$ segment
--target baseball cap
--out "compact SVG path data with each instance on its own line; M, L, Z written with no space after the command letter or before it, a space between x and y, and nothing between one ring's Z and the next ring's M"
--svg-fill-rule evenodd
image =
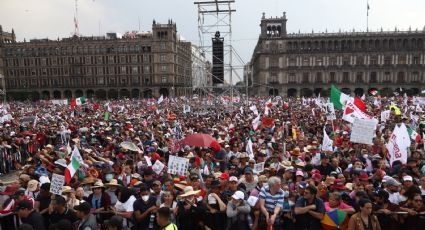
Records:
M296 176L300 176L304 177L304 173L300 170L297 170L296 172Z
M233 182L238 182L238 178L235 176L231 176L229 179L230 182L235 181Z
M249 167L246 167L244 171L244 174L253 174L253 170Z
M13 195L13 197L23 196L25 193L25 191L21 189L17 190Z
M228 173L223 173L218 177L221 179L223 179L228 180L230 176L229 175Z
M32 201L27 200L23 200L21 201L17 204L17 205L15 209L15 211L17 211L21 209L31 209L29 210L33 209L33 206Z
M303 189L307 188L307 183L303 181L301 181L298 186L299 188Z
M245 197L243 192L241 191L237 191L232 195L232 199L233 198L237 200L243 200L244 198Z
M407 175L403 177L403 181L413 181L413 180L412 176L408 175Z

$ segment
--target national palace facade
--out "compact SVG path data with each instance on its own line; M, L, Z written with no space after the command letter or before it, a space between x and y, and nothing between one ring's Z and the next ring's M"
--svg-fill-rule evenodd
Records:
M398 31L397 29L391 32L348 32L332 33L288 34L286 28L287 19L285 12L282 17L266 18L264 12L261 21L261 33L250 62L245 66L244 75L251 87L250 95L312 96L320 93L327 96L332 83L345 92L358 95L362 95L372 89L378 89L383 94L391 95L395 91L401 90L410 94L417 94L425 89L425 28L421 30Z
M34 39L29 41L17 42L14 33L4 32L0 27L0 74L4 75L8 98L21 99L50 99L73 98L83 96L100 98L115 98L122 97L145 98L162 95L184 95L192 90L192 62L191 58L192 48L191 43L181 40L177 32L176 24L170 20L165 24L160 24L153 21L151 32L130 32L121 37L115 33L109 33L105 36L94 36L90 37L78 36L54 40L46 39Z

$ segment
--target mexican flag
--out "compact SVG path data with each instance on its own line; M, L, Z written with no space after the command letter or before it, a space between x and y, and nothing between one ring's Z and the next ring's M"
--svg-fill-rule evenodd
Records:
M68 183L72 180L71 179L77 171L82 163L83 163L83 160L77 147L75 145L73 152L72 150L71 161L70 163L65 170L65 180L66 184L70 184Z
M373 89L369 91L370 94L374 96L378 95L380 93L379 90Z
M72 100L71 105L71 110L74 110L76 106L78 106L86 103L86 97L83 96L83 97L76 98Z
M416 143L420 142L421 138L421 135L415 131L415 130L410 127L408 127L407 130L409 135L411 139L415 141Z
M349 102L351 102L358 108L362 111L366 111L366 106L364 102L359 98L355 97L354 98L349 96L349 95L343 93L337 88L333 85L331 87L331 95L330 99L332 103L333 103L335 108L342 110L344 109L345 105Z

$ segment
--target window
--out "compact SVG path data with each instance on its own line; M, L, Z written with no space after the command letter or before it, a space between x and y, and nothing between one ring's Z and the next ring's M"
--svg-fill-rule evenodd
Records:
M406 55L400 55L398 60L398 64L406 64Z
M377 82L376 73L377 72L373 72L371 73L370 74L370 83L376 83Z
M322 66L323 64L323 57L319 57L317 58L316 59L316 65L318 66Z
M290 58L289 61L289 66L296 66L296 59L294 58Z
M411 82L414 82L419 83L420 81L419 74L420 73L416 71L412 73L411 78Z
M322 77L322 73L321 72L317 72L316 75L316 83L322 83L323 81Z
M391 63L391 57L389 56L385 56L384 59L384 64L386 65L390 65Z
M418 56L414 56L412 60L412 64L417 65L418 65L420 60Z
M303 66L309 66L309 59L310 58L307 57L303 58Z
M370 65L377 65L378 64L376 56L374 56L370 58Z
M288 83L296 83L296 77L295 73L289 73L289 76Z
M165 62L166 60L166 55L160 55L160 62Z
M400 83L405 83L405 73L403 72L399 72L397 76L397 82Z
M126 72L126 67L124 66L121 67L121 72L119 73L125 74Z
M303 73L303 75L302 82L305 83L309 83L309 73Z
M334 72L330 72L329 77L329 82L332 83L336 83L336 73Z
M165 65L161 65L160 69L162 73L163 72L166 72L167 70L167 66Z
M132 55L131 58L132 63L137 63L138 59L136 55Z
M342 78L343 82L343 83L347 83L350 82L349 76L349 72L343 72L343 80Z
M271 75L269 79L269 84L273 84L274 83L278 84L278 80L277 73L271 73Z
M161 83L167 83L167 76L161 76Z
M390 72L385 72L383 78L383 82L386 83L391 81L391 76Z
M132 69L132 74L138 74L138 67L137 66L133 66Z
M104 83L104 78L102 77L98 78L97 79L97 84L99 85L103 85Z
M164 43L160 43L160 48L161 50L165 50L166 48L166 44Z
M363 72L357 72L356 77L356 83L362 83L363 81Z
M331 66L335 66L337 63L336 59L337 58L333 57L329 59L329 65Z
M149 56L147 55L143 55L143 62L145 63L149 62Z
M144 66L144 73L150 73L150 66Z
M349 60L351 60L347 57L344 57L342 61L342 63L344 66L348 66L350 64Z

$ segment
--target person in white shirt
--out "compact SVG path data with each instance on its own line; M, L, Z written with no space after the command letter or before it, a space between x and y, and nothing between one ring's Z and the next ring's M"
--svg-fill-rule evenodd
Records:
M132 192L129 188L121 187L118 193L118 200L114 207L109 208L115 213L113 214L123 217L123 226L125 226L129 228L133 227L133 225L129 220L132 218L134 210L133 207L134 202L137 200L132 194Z
M389 194L389 201L394 204L399 205L399 203L403 200L402 197L399 192L400 186L401 185L399 182L392 178L387 178L384 183L385 183L385 192L386 190Z

